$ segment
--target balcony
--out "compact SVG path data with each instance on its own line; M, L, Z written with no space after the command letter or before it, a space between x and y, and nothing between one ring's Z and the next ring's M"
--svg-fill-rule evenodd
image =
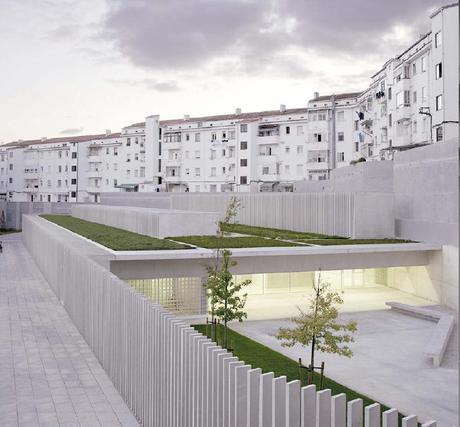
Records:
M25 172L24 175L24 179L27 180L38 180L39 178L39 173L37 172Z
M175 159L168 159L164 160L164 163L166 167L176 167L180 166L181 162L181 159L179 158Z
M38 192L39 190L38 186L34 187L24 187L23 190L25 193L31 193Z
M100 163L102 162L102 158L98 155L92 155L88 156L88 162L91 163Z
M86 191L89 193L100 193L101 189L101 186L99 185L88 185Z
M260 145L272 145L279 144L280 142L280 135L278 134L271 134L273 135L262 136L258 136L257 139L257 143Z
M88 171L87 172L87 176L90 178L101 178L102 176L102 170L90 170Z

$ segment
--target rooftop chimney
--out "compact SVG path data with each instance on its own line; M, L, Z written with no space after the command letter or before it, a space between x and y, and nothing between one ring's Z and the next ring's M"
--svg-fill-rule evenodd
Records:
M111 134L111 130L110 129L106 129L105 131L105 135L107 136Z
M314 92L313 97L315 99L319 98L319 92Z
M279 107L280 112L284 113L286 110L286 105L284 104L280 104L280 109Z
M184 114L183 118L185 120L183 121L188 120L190 119L190 115L186 114Z
M236 108L235 110L235 114L238 115L240 115L242 112L241 108Z

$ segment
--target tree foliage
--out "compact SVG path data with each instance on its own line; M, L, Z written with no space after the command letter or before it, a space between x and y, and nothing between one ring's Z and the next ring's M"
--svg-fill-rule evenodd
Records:
M315 349L322 352L336 354L347 357L351 357L353 353L349 346L350 343L354 342L353 334L357 329L357 324L354 320L346 323L341 323L337 320L338 314L337 306L342 304L343 300L338 293L329 291L329 284L321 281L321 277L319 277L318 282L313 284L314 294L310 302L308 311L304 311L298 306L300 314L291 320L296 324L293 328L280 328L277 334L277 338L282 341L282 346L291 347L298 343L305 346L311 346L311 364L314 368L314 361Z

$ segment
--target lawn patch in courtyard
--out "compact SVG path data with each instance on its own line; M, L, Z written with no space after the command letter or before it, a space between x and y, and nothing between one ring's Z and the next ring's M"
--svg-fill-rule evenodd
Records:
M260 368L263 373L273 372L275 377L286 376L288 381L299 380L299 368L297 362L247 337L229 329L228 332L228 341L232 349L232 353L240 360L254 368ZM325 376L323 380L323 389L330 389L333 396L344 392L348 401L356 399L362 399L365 406L376 403L376 401L349 388L340 384ZM211 327L206 325L192 325L196 330L205 335L210 334ZM320 375L314 372L313 381L317 386L319 392ZM223 335L223 326L218 324L218 345ZM302 375L302 386L307 385L306 382L305 372ZM382 412L391 408L381 404L381 410ZM401 420L404 415L399 414L399 423L401 426ZM310 353L306 351L306 355Z
M0 235L10 234L20 232L20 230L19 230L4 228L5 229L0 229Z
M119 251L142 250L164 250L187 249L192 249L190 246L148 236L97 223L84 220L67 215L60 215L42 214L41 217L86 238L113 250Z

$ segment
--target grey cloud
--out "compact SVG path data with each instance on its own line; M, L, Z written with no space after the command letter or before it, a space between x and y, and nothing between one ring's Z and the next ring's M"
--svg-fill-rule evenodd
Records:
M197 74L214 61L223 61L229 66L223 71L228 75L265 73L308 77L310 66L285 53L290 48L295 48L329 57L334 56L353 59L383 61L403 47L399 45L397 40L393 43L382 43L382 37L389 32L394 25L400 24L411 28L411 36L415 37L429 29L429 12L439 5L436 0L327 0L192 0L111 0L102 33L133 64L154 71L169 70L173 71L194 70ZM232 60L225 62L225 58L237 58ZM222 66L217 65L216 69L221 71Z
M169 92L176 91L180 89L178 82L174 80L159 80L150 78L134 80L136 79L114 79L108 80L112 83L116 84L127 85L137 87L141 87L162 92Z
M82 127L78 128L71 128L65 129L60 131L59 134L64 135L77 135L82 133L84 129L85 128Z

